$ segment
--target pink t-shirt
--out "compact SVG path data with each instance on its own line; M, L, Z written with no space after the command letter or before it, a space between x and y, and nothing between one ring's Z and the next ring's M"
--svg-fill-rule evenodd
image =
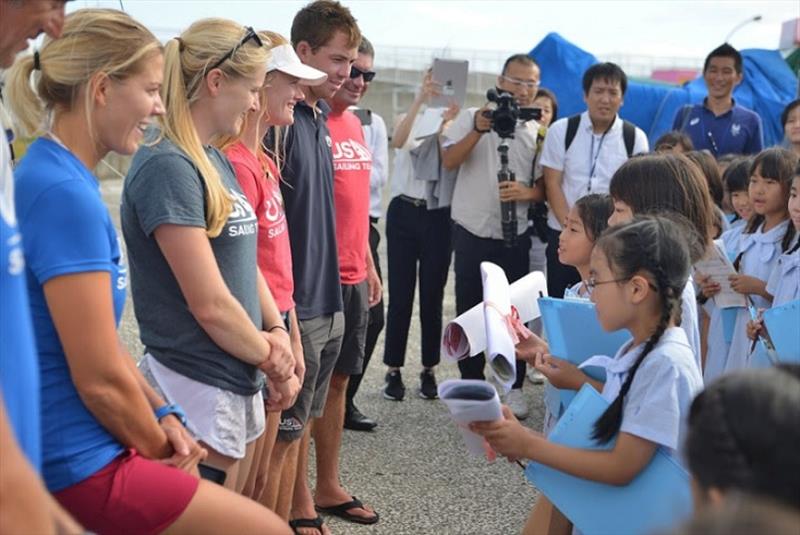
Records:
M371 153L366 145L360 120L351 111L345 111L339 114L331 111L326 122L331 134L334 169L334 192L336 231L341 283L350 285L359 283L365 280L367 276L366 258L368 243L369 224L370 178L372 163Z
M264 277L280 311L286 312L294 308L293 291L292 257L283 201L279 186L280 174L273 160L263 153L257 157L240 141L226 149L225 153L232 165L241 188L257 215L258 221L258 245L257 258L259 267Z

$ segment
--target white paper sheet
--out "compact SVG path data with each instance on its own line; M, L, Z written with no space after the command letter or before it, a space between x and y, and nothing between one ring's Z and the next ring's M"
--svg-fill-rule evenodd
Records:
M469 430L467 426L470 422L483 421L494 421L502 418L502 411L499 397L495 388L487 381L474 380L449 379L439 384L438 391L440 400L448 407L452 418L458 426L468 450L472 455L481 456L485 453L483 438ZM463 397L466 390L482 395ZM482 397L487 399L469 399L474 397Z
M484 308L484 304L480 303L447 324L443 332L441 347L441 354L452 360L458 360L479 354L487 349ZM547 289L546 280L542 272L532 272L510 285L509 290L511 304L517 309L520 319L524 324L540 316L537 299L541 296L547 296Z
M745 296L733 290L728 279L729 275L733 275L737 273L725 250L722 240L715 240L712 247L710 247L705 257L696 263L694 267L696 274L709 276L720 285L720 292L713 297L715 304L718 308L743 307L747 306L747 304Z

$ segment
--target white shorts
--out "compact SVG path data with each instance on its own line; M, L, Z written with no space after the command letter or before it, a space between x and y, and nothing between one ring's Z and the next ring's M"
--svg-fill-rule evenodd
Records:
M196 440L201 441L222 455L237 459L244 459L247 444L255 440L265 431L265 408L261 391L251 396L244 396L188 378L164 366L148 353L141 360L138 366L143 375L153 388L170 404L179 404L186 414L188 430Z

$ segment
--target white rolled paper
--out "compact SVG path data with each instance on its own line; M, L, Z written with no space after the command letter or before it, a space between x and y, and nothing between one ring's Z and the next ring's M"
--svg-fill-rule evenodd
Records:
M448 323L443 332L441 347L441 352L447 359L458 360L477 355L487 349L484 304L480 303ZM518 310L520 322L526 323L540 317L538 298L542 296L547 296L547 287L544 273L536 271L531 273L511 284L508 289L511 304Z
M469 430L467 424L478 421L495 421L502 418L502 412L499 397L494 387L485 381L472 380L450 379L439 384L438 393L440 400L448 407L452 418L457 424L469 452L478 457L485 453L483 438Z

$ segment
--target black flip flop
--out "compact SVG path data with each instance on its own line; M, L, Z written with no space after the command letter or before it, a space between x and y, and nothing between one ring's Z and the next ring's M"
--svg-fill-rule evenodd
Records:
M348 512L349 509L359 508L364 509L363 503L354 496L351 496L352 500L335 506L323 507L315 505L315 509L321 513L327 514L341 518L347 521L359 524L369 525L377 523L380 518L376 511L372 517L362 517Z
M296 535L300 535L298 529L305 528L311 528L315 529L322 535L323 531L322 529L323 523L322 517L318 516L314 518L303 518L293 519L288 522L290 527Z

